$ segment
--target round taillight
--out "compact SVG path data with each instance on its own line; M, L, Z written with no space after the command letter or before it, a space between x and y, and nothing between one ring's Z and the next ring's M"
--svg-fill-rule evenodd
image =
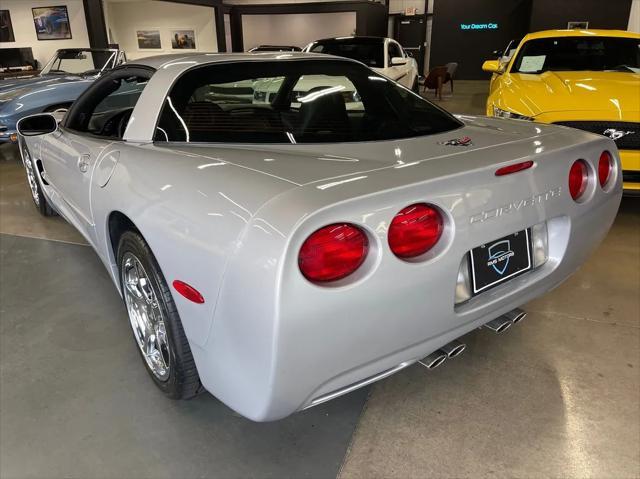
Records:
M572 165L569 174L569 190L571 195L574 200L578 200L584 193L587 187L588 179L588 168L584 160L577 160Z
M388 243L393 253L400 258L411 258L419 256L430 250L439 240L443 231L443 220L439 211L434 207L427 204L415 204L402 209L392 220L388 233Z
M369 247L369 242L365 233L355 225L343 223L326 226L316 231L306 239L299 252L298 264L303 275L308 279L315 282L327 282L342 279L356 271L365 261Z
M598 166L598 177L600 186L604 188L608 182L610 178L613 167L613 160L612 156L609 151L604 151L600 156Z

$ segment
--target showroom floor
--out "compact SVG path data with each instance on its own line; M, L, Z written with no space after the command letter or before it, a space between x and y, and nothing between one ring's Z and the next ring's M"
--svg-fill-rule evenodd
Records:
M23 173L12 148L0 147L0 179L0 477L255 477L366 478L451 477L639 477L640 467L640 199L625 198L611 233L582 269L558 289L523 307L530 313L526 321L499 336L482 329L465 336L467 352L430 373L417 365L366 389L275 423L258 424L242 419L206 393L189 402L172 402L160 396L142 367L129 332L124 309L99 260L76 232L59 218L42 219L33 208ZM483 113L486 82L457 82L455 94L438 103L455 113Z

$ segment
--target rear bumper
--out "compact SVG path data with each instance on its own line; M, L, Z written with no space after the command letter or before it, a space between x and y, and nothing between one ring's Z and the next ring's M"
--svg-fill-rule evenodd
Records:
M453 306L451 281L442 302L451 304L450 312L439 319L440 326L434 325L431 336L422 341L347 371L331 379L316 390L304 401L303 408L323 402L324 396L337 397L343 388L350 392L350 385L379 374L383 377L409 366L448 343L498 317L544 294L560 285L578 269L603 239L614 219L620 203L621 194L618 193L599 206L594 215L585 215L579 218L559 217L549 220L550 258L548 262L536 269L477 296L457 307ZM432 321L425 301L425 309L416 313L410 320L415 323ZM554 242L553 236L568 239ZM388 317L389 322L393 322L398 318Z

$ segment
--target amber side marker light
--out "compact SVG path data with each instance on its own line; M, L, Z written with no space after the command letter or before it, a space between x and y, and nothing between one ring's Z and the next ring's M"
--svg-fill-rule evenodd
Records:
M499 168L495 173L495 176L502 176L511 174L528 169L532 167L534 163L533 161L526 161L524 162L518 163Z
M172 284L175 290L187 299L195 303L200 304L204 304L205 300L201 293L194 288L188 284L179 280L174 280Z

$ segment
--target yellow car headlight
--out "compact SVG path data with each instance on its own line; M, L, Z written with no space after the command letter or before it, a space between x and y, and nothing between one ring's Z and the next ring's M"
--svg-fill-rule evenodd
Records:
M501 109L493 105L493 115L494 117L514 119L524 120L529 121L533 121L532 117L527 116Z

